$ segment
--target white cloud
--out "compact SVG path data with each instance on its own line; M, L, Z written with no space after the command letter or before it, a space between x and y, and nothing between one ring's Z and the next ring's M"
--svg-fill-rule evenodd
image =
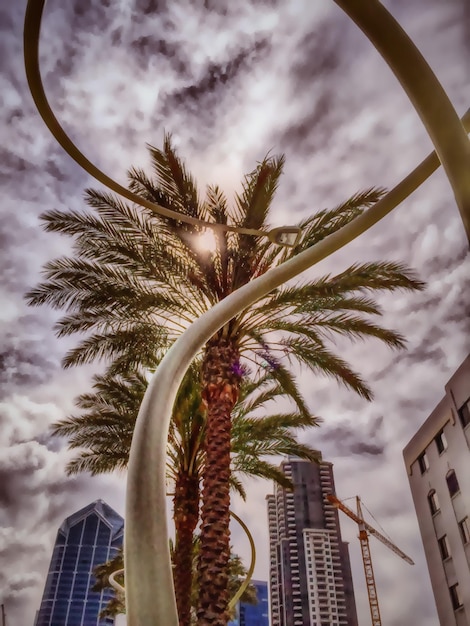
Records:
M386 64L333 2L218 3L212 12L184 0L167 4L169 9L144 16L125 0L105 9L98 3L80 13L78 3L48 3L42 35L41 58L47 93L62 123L86 155L121 183L130 164L147 165L146 141L158 146L165 130L172 132L181 153L201 185L217 181L229 194L240 187L240 180L268 150L287 153L287 164L272 216L275 223L293 222L371 185L392 187L430 151L431 145L422 124ZM467 320L469 284L467 242L445 173L438 172L400 208L345 249L305 274L311 276L344 269L352 262L387 258L411 264L428 284L424 293L383 296L384 322L408 337L408 351L397 355L372 342L340 346L348 360L369 379L376 401L368 405L328 379L299 374L312 410L325 418L324 426L306 436L334 464L339 495L360 495L403 549L417 556L415 570L375 544L377 583L384 621L394 626L410 623L435 626L437 621L412 504L401 459L401 448L442 396L445 382L470 349ZM58 363L73 340L58 340L53 336L54 311L27 310L21 295L40 279L40 268L45 261L69 252L69 242L41 230L37 216L47 208L82 208L83 189L94 184L58 147L37 115L27 89L21 58L21 31L25 1L5 5L1 40L3 144L0 174L3 195L0 246L2 261L1 354L5 364L1 377L1 467L11 475L11 490L5 489L0 544L7 537L22 555L29 549L31 562L19 556L13 573L0 583L8 593L10 623L33 623L57 527L65 516L101 495L122 512L123 477L67 478L63 472L70 454L44 437L50 423L71 413L74 397L87 388L93 368L62 372ZM422 50L461 114L467 107L468 70L463 60L469 52L463 25L464 2L390 0L386 4ZM264 498L272 486L260 481L252 481L247 504L233 504L254 533L258 551L257 578L268 577L267 525ZM350 540L360 621L369 619L354 527L344 526L345 537ZM234 528L237 551L247 556L246 539ZM365 444L384 448L381 454L351 452ZM335 427L347 433L342 448L334 436ZM383 427L373 431L382 415ZM10 565L10 555L0 556Z

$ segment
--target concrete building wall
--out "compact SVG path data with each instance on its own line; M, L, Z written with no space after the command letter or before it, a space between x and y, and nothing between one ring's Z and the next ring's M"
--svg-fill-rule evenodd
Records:
M403 453L406 466L441 626L468 626L470 622L470 355L458 369L445 386L445 396L406 446Z

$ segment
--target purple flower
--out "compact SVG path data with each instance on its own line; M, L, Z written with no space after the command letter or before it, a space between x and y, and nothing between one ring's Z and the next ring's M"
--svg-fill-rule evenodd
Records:
M232 363L231 370L237 377L242 378L248 376L250 372L249 373L249 368L240 362L240 360L236 360L233 364Z

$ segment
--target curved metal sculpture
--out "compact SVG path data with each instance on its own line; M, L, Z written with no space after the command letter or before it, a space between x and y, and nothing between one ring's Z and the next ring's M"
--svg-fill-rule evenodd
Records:
M451 102L441 84L416 46L399 24L378 0L334 0L363 31L390 67L408 96L421 119L431 139L451 185L469 242L470 242L470 143L464 128Z
M94 178L121 196L152 211L157 214L200 227L240 233L258 237L266 237L271 241L278 244L292 247L298 242L302 230L297 226L277 227L267 231L233 226L226 224L216 224L178 213L142 197L124 187L104 173L81 152L67 134L55 116L50 106L45 93L42 81L39 62L39 44L42 15L46 0L28 0L25 16L24 27L24 52L26 76L31 93L37 109L46 125L56 140L72 159Z
M248 538L250 544L251 558L250 565L244 580L235 594L230 601L228 607L229 609L233 609L238 601L240 599L250 583L253 574L256 561L256 550L253 538L248 528L241 518L231 510L230 515L237 521L244 531ZM125 588L115 580L117 576L124 574L125 570L122 568L109 575L109 584L119 593L125 597Z
M109 575L109 579L108 579L110 584L117 592L121 594L125 597L125 588L116 581L116 577L119 575L124 574L124 568L120 568L122 569L117 570Z
M197 354L218 329L243 310L276 288L328 256L364 232L392 210L438 167L437 155L431 154L408 176L370 209L341 229L305 251L240 288L197 319L171 347L161 362L148 387L136 423L129 462L126 509L125 569L128 577L127 608L129 626L163 623L167 626L179 626L173 587L165 509L165 465L166 443L173 404L186 371Z
M147 390L137 420L129 464L126 511L125 569L127 574L127 614L129 626L160 624L179 626L174 595L165 511L165 459L168 428L174 400L185 373L196 354L217 330L246 307L356 238L381 219L407 197L438 167L440 158L451 185L470 241L470 147L457 115L440 84L419 52L401 28L377 0L334 0L364 31L395 73L420 115L435 146L438 158L434 152L374 206L343 228L312 247L241 288L204 314L175 342L162 361ZM103 184L130 200L159 213L175 218L172 213L132 193L105 175L86 159L64 132L51 110L45 95L39 70L38 49L41 16L45 0L29 0L26 13L24 40L26 70L29 84L36 105L49 129L70 156ZM248 234L270 236L260 230ZM175 219L184 220L177 213ZM153 409L158 406L158 417ZM466 124L470 116L466 113Z
M236 514L232 511L230 511L230 515L237 521L244 531L248 538L250 545L251 555L251 559L250 566L247 572L245 579L236 593L229 602L228 608L230 609L234 608L237 602L241 597L248 586L252 578L256 561L256 551L254 541L252 536L248 528L241 518Z

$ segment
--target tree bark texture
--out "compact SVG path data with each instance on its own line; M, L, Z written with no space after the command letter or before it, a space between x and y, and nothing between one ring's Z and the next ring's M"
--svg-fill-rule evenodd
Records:
M174 564L173 576L179 621L179 626L191 626L191 598L193 570L193 542L194 534L199 518L199 476L180 471L175 482L175 492L173 500L174 506L175 537Z
M240 382L239 351L233 343L218 336L207 343L203 367L203 399L207 405L207 418L205 442L205 463L204 467L199 559L198 570L199 595L197 612L198 626L225 626L229 620L228 609L228 565L230 557L230 491L231 413L238 397Z

